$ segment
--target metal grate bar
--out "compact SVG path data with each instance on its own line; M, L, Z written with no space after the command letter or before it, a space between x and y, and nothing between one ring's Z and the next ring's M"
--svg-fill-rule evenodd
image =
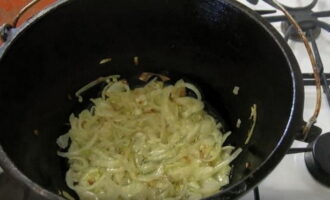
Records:
M301 153L308 152L312 151L312 148L311 147L307 147L305 148L293 148L289 149L287 153L285 154L292 154Z
M325 94L329 105L330 107L330 89L327 76L324 73L324 69L321 57L316 43L315 39L312 39L311 41L314 54L316 59L317 65L319 69L323 91Z
M321 12L316 12L312 14L313 16L318 17L330 17L330 11L319 11Z
M254 190L254 200L260 200L260 196L259 189L257 186Z

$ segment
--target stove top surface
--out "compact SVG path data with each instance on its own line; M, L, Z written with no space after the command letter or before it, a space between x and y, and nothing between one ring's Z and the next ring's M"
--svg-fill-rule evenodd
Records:
M323 185L316 181L309 172L305 163L304 153L294 154L286 155L279 165L275 169L259 186L260 199L275 200L279 199L286 200L293 200L297 199L304 200L328 200L330 197L330 188ZM330 33L322 29L319 36L316 40L324 68L324 73L330 73ZM303 73L312 73L312 68L306 51L302 42L298 42L293 40L289 40L288 43L295 55ZM321 128L323 133L330 132L330 107L325 96L322 92L322 103L320 115L315 125ZM316 100L316 91L315 86L305 86L304 120L308 120L313 113ZM302 7L312 2L312 0L280 0L279 2L292 7ZM257 5L253 5L243 0L240 0L240 2L255 10L274 10L271 6L261 1ZM323 11L330 10L330 1L326 0L319 0L313 10L314 11ZM292 146L293 148L305 147L308 145L303 142L295 141ZM241 198L243 200L254 200L253 192L251 192ZM272 25L283 35L280 22L272 23ZM320 18L323 22L330 23L330 17ZM283 14L278 11L277 13L269 15L270 16Z

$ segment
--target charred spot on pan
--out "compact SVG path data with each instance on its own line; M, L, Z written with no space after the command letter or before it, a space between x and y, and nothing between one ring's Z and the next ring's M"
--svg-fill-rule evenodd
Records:
M88 182L89 185L93 185L95 182L95 180L91 179L89 179Z

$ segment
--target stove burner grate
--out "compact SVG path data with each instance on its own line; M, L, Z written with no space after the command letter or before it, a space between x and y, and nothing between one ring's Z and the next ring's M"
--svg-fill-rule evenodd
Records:
M284 5L282 5L293 17L298 23L305 33L307 38L311 43L314 55L316 60L320 75L323 92L326 96L329 105L330 107L330 73L324 73L324 69L320 53L316 41L322 30L330 32L330 25L320 20L319 18L330 17L330 11L326 11L314 12L313 9L318 2L318 0L313 0L309 5L302 7L291 7ZM326 186L330 187L330 152L328 149L330 146L330 132L320 135L321 131L322 130L315 126L311 132L313 132L312 137L305 141L310 144L305 148L291 148L286 154L305 153L305 162L309 171L315 180ZM268 15L277 11L271 10L256 11L271 23L277 22L281 22L281 30L286 41L290 40L301 42L301 39L293 26L284 15L272 16ZM315 85L314 75L309 73L304 73L303 76L304 86L310 86ZM254 200L260 200L260 196L258 186L254 190ZM276 7L272 1L273 0L262 0L267 3ZM253 4L257 4L260 0L246 0Z
M314 12L313 9L318 2L318 0L313 0L309 5L302 7L296 7L296 8L283 5L299 24L304 32L305 32L306 36L311 43L312 47L319 71L322 85L323 91L326 96L328 103L330 107L330 86L329 81L330 77L329 74L325 74L321 56L318 49L316 41L322 30L330 32L330 25L325 22L320 20L319 18L330 17L330 11L324 11ZM284 35L284 38L287 42L290 38L295 41L301 41L298 34L295 29L284 15L280 15L276 16L265 16L263 17L271 23L277 22L281 22L281 29ZM309 74L304 74L304 82L308 82L308 85L315 85L315 80L308 76ZM255 4L258 3L258 0L247 0L250 2ZM272 0L263 0L273 6ZM266 15L273 12L268 11L268 12L263 11L261 14ZM305 78L306 76L307 80Z

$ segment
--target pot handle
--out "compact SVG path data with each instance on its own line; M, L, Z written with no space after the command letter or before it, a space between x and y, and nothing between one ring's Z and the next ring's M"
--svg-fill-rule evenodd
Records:
M287 8L276 0L262 0L265 2L277 8L283 12L287 19L292 25L296 30L297 32L304 44L311 62L312 67L316 84L316 102L314 112L313 114L308 121L304 126L302 131L303 133L303 141L307 141L306 140L310 134L311 130L317 119L320 111L322 101L321 100L321 84L320 73L314 54L305 34L299 25L296 21L288 11ZM313 0L312 4L316 2ZM255 2L254 0L250 0L250 1Z
M32 1L22 8L14 18L12 22L13 23L9 23L3 24L0 28L0 39L4 42L6 41L9 35L10 30L17 27L17 24L19 20L26 12L27 11L41 0L32 0ZM1 47L0 50L1 52Z

